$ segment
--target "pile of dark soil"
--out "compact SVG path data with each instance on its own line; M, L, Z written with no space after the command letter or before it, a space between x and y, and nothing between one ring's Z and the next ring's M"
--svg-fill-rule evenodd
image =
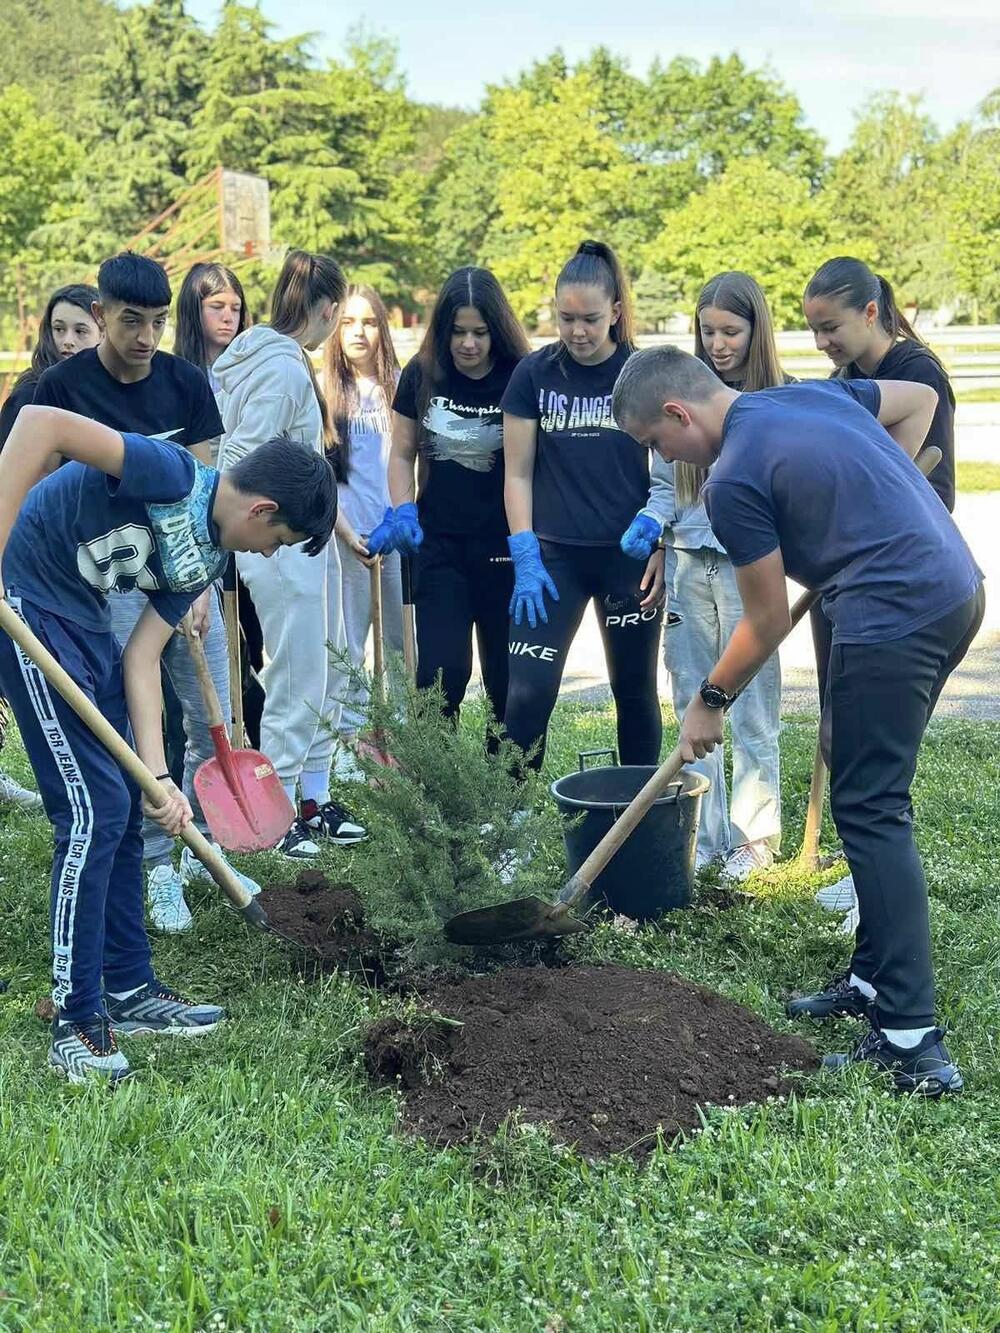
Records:
M339 969L372 985L379 985L384 979L380 939L366 928L363 904L353 886L348 883L331 884L320 870L306 869L299 872L294 881L270 884L264 887L258 899L276 933L303 949L301 964L310 972Z
M809 1071L818 1066L817 1056L803 1040L778 1034L750 1010L673 974L614 966L521 967L422 987L428 1017L409 1024L385 1018L370 1028L365 1049L366 1067L377 1084L394 1084L403 1090L406 1126L437 1144L452 1143L495 1132L512 1112L523 1121L548 1124L557 1142L572 1144L589 1156L629 1151L639 1157L653 1147L658 1128L668 1141L683 1129L700 1125L698 1105L741 1106L788 1090L785 1069ZM462 1024L457 1026L436 1020L433 1012Z

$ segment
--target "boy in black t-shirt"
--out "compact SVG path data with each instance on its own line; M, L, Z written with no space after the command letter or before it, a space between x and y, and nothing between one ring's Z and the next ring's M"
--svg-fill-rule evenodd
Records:
M188 362L158 350L169 313L172 292L163 267L147 257L124 253L102 263L98 276L99 298L93 311L105 334L101 343L45 371L37 385L33 403L66 409L122 432L138 433L191 451L202 463L211 464L224 428L205 373ZM184 898L184 885L204 875L201 866L186 847L182 853L179 872L172 864L173 841L162 828L147 819L144 829L144 859L148 875L149 906L153 926L170 933L190 928L191 917ZM185 639L178 633L163 650L163 665L181 707L186 741L183 787L201 831L208 834L193 787L194 772L214 752L194 665ZM210 587L193 603L193 626L200 635L224 716L229 717L229 675L225 630L214 587ZM146 599L135 589L110 599L112 629L124 648L137 623ZM255 881L240 875L249 892L260 892Z

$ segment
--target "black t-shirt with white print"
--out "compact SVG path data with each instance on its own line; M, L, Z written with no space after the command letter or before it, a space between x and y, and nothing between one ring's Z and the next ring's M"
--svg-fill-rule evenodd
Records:
M428 466L426 480L418 499L418 513L423 529L444 535L502 537L508 532L503 500L504 479L501 399L511 374L511 367L496 365L481 379L472 379L451 366L432 391L419 435L419 449ZM423 368L415 358L404 367L393 403L394 412L416 421Z
M123 384L105 369L95 348L86 349L46 370L36 384L33 402L75 412L116 430L137 433L186 448L223 435L222 421L207 377L198 367L169 353L156 352L151 359L149 375L138 381Z
M505 413L539 421L533 482L533 531L542 539L565 544L616 547L638 510L648 503L650 484L648 453L617 427L612 414L612 392L619 373L633 349L622 343L611 356L596 366L585 366L573 360L560 342L531 353L515 369L502 402Z

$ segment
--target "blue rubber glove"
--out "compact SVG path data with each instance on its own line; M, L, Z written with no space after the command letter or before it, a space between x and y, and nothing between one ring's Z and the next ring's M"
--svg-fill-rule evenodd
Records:
M370 554L387 554L393 552L396 548L394 540L395 536L394 511L390 505L385 511L382 519L367 538L366 544Z
M425 537L418 518L416 503L408 502L396 508L394 518L396 535L394 548L405 555L414 555Z
M552 601L559 601L559 594L542 561L538 539L532 531L525 531L508 536L508 545L514 566L515 578L514 591L508 608L515 625L520 625L526 613L530 628L536 628L539 619L544 623L549 623L544 603L544 592L548 591Z
M639 511L620 540L621 550L631 558L644 561L648 560L662 533L662 523L643 511Z

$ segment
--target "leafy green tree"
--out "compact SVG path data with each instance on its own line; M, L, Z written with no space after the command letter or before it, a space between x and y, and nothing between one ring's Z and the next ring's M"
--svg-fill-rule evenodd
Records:
M975 125L962 127L953 138L955 166L954 178L949 184L948 250L953 262L958 287L972 302L974 319L985 318L994 319L1000 316L1000 121L1000 92L999 88L981 104Z
M0 45L0 88L16 83L26 88L44 111L47 100L71 88L76 96L92 71L97 58L108 48L119 14L111 0L74 0L69 5L62 0L5 0L3 12L3 39ZM74 111L78 103L74 95Z
M744 158L731 163L722 175L680 208L666 215L661 233L645 252L648 267L677 281L690 307L702 285L712 276L724 270L739 269L748 272L762 285L779 328L801 325L801 297L806 282L818 265L846 240L832 227L822 199L810 194L809 185L759 158Z

